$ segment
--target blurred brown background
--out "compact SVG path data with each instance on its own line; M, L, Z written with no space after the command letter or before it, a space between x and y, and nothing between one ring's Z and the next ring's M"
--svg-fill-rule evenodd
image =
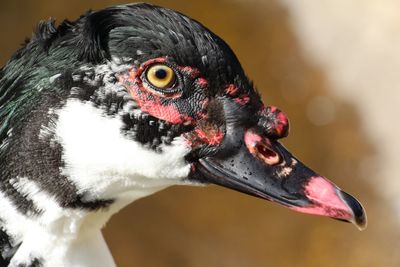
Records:
M301 1L297 2L298 8L285 1L272 0L258 1L210 1L167 0L151 2L178 10L200 21L228 42L239 58L248 75L254 80L266 103L276 105L286 112L291 120L291 135L283 142L293 153L318 172L328 177L346 191L356 196L364 204L368 213L369 227L361 233L354 226L329 219L296 213L271 203L221 188L212 186L204 188L173 187L134 203L115 216L108 224L104 232L118 266L189 266L193 267L246 266L308 266L336 267L341 266L400 266L400 241L399 222L389 196L380 187L391 187L379 174L379 165L375 166L374 156L381 154L372 132L368 132L369 122L363 115L363 110L348 97L335 91L335 76L330 75L329 63L312 59L313 49L300 40L314 37L299 32L299 14L292 13L301 8ZM74 19L88 9L99 9L110 5L126 3L128 1L98 0L83 1L73 0L39 0L35 1L9 0L0 0L0 64L4 64L10 56L30 34L37 21L51 17L56 18L58 22L65 18ZM347 60L352 60L344 55L336 66L348 66ZM313 7L312 1L304 1L309 7ZM351 27L351 22L341 27ZM400 173L393 173L393 180ZM333 44L332 53L336 50Z

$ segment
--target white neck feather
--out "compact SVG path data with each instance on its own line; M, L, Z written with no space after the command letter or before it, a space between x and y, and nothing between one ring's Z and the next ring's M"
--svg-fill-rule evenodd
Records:
M7 218L5 222L9 234L18 241L22 243L17 252L12 259L10 266L18 266L22 263L28 263L37 257L41 262L43 267L57 266L74 267L108 267L115 266L111 255L105 243L101 234L101 229L112 215L136 199L146 196L162 189L161 187L144 190L128 192L121 194L119 198L109 207L105 210L95 211L88 211L73 209L66 209L59 206L55 200L44 192L38 189L34 182L24 178L20 178L13 183L15 187L22 192L38 206L44 212L40 215L27 217L19 213L16 208L7 198L0 195L0 213Z

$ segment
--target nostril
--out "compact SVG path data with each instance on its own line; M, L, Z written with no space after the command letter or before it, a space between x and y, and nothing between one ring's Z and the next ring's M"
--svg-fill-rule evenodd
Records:
M267 164L270 165L275 165L279 163L280 163L281 159L280 155L271 148L272 145L268 139L254 132L254 131L250 129L246 131L244 138L246 146L251 154L255 157L261 160Z
M280 161L280 157L277 153L266 146L265 144L260 143L255 146L256 153L257 151L256 156L261 159L266 163L270 165L274 165L279 163Z

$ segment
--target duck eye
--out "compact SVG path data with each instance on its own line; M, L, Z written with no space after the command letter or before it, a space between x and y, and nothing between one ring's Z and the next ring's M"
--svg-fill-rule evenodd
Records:
M166 65L161 64L157 64L148 68L147 72L146 73L146 78L149 83L154 86L158 88L164 89L170 87L174 84L176 77L175 73L173 69Z

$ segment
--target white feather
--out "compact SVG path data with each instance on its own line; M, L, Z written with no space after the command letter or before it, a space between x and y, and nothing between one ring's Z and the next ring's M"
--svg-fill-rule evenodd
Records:
M122 121L119 116L111 117L104 116L101 110L95 107L89 102L83 102L76 100L69 100L66 104L58 113L58 120L56 133L63 148L63 158L66 166L62 169L63 174L70 178L81 192L90 192L90 197L97 198L117 198L119 194L130 191L133 197L143 197L168 186L181 183L190 171L190 166L183 158L190 150L183 140L178 138L170 145L163 147L163 152L159 153L144 147L139 143L127 138L121 133Z

